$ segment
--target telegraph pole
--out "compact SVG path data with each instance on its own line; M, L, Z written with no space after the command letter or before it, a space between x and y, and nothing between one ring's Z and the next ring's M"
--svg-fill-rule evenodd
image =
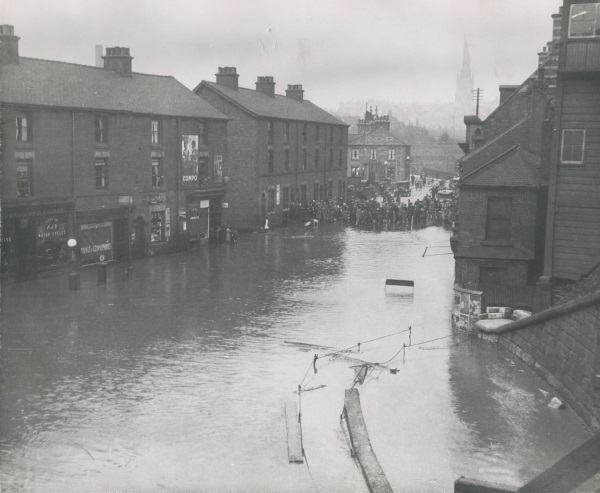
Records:
M483 90L479 88L475 89L477 90L473 90L473 99L476 100L476 116L479 116L479 104L482 97Z

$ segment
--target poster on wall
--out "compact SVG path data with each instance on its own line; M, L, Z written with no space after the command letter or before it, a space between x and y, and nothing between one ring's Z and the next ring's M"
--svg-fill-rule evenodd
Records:
M222 168L223 164L223 160L222 155L215 155L214 158L214 178L215 182L220 183L223 181L223 170Z
M85 224L80 226L80 232L81 260L98 260L101 254L106 259L112 259L112 223L108 221L99 223Z
M198 144L198 135L182 135L182 146L181 150L182 154L182 185L197 185L199 181L199 173L198 164L199 156L197 144Z

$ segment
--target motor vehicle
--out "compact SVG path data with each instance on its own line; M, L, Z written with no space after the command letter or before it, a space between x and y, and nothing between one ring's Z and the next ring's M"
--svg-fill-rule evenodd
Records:
M411 187L409 179L404 181L399 181L395 183L396 191L397 195L401 197L407 197L411 195Z

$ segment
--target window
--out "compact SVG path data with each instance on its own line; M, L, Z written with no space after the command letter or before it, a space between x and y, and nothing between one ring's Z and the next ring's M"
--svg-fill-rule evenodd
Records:
M377 156L377 152L376 149L370 149L370 159L372 160L376 160Z
M273 150L268 150L268 170L269 172L273 172L274 170L274 155Z
M274 139L274 125L272 121L268 121L267 123L268 143L269 145L273 145Z
M162 171L162 161L159 159L153 159L152 162L152 187L164 187L164 179Z
M208 178L208 157L199 157L198 160L198 180L201 185L206 183L206 181Z
M566 164L582 164L584 155L585 130L581 129L564 129L562 136L561 163Z
M307 151L305 148L303 151L303 162L302 169L305 170L307 169Z
M301 187L301 201L302 203L306 203L307 199L307 186L306 184L302 184Z
M390 180L394 180L395 178L395 167L389 166L391 167L387 167L386 172L386 178Z
M388 152L388 161L395 161L396 159L396 149L389 149Z
M289 161L290 153L289 149L285 149L284 154L284 165L286 170L289 170Z
M318 200L319 198L319 183L317 182L314 183L313 192L313 200Z
M569 37L573 38L600 37L600 3L585 3L579 4L571 5L570 9L569 30Z
M320 142L320 134L321 132L320 125L317 124L316 126L315 135L315 142L318 143Z
M151 243L156 243L164 241L165 237L164 218L165 214L164 211L159 211L155 212L152 212L152 217L150 223L150 239Z
M107 144L107 121L105 117L99 116L95 116L95 144Z
M338 156L338 164L341 169L343 166L343 150L341 149L339 149Z
M17 178L17 193L19 197L28 197L33 195L32 170L32 163L30 162L19 161L16 166Z
M315 169L318 169L320 165L320 153L319 149L315 149Z
M285 143L288 144L290 140L290 127L289 122L286 122L285 125L285 132L284 136L285 140Z
M307 123L303 124L303 143L306 144L307 142Z
M286 185L286 187L283 187L282 194L282 203L283 209L289 209L289 203L290 197L289 193L289 189Z
M324 199L324 190L322 184L319 188L319 199L322 200ZM325 190L327 186L328 185L325 185Z
M198 146L204 146L208 145L208 124L203 122L200 122L198 128Z
M359 160L360 156L359 155L359 149L355 148L353 148L351 154L351 159L354 160Z
M31 140L31 123L29 115L25 113L20 113L16 115L16 140L22 142L26 142Z
M95 160L95 176L96 190L108 190L108 177L107 160Z
M152 120L151 125L151 134L152 144L158 145L161 144L162 140L161 129L161 125L159 120Z
M330 149L329 152L329 167L332 168L333 168L333 149Z
M361 176L360 169L358 166L355 166L351 168L351 177L359 177Z
M330 199L332 199L333 195L333 180L329 180L328 185L327 191L329 200Z
M270 213L274 212L275 204L275 190L272 188L268 190L268 212Z
M486 240L509 240L511 236L512 199L509 197L488 197L486 225Z

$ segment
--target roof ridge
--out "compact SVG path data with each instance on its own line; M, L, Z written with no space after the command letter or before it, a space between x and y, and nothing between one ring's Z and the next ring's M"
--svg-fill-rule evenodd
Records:
M463 177L461 177L459 181L462 182L468 178L469 178L486 167L492 164L502 158L515 151L522 146L519 144L514 144L514 145L494 157L489 161L488 161L479 167L469 173Z
M487 148L492 144L526 121L531 118L531 115L527 115L512 126L507 129L503 132L499 134L491 140L487 142L482 146L477 148L473 152L466 155L461 158L460 161L466 161L470 159L478 154L483 150Z

